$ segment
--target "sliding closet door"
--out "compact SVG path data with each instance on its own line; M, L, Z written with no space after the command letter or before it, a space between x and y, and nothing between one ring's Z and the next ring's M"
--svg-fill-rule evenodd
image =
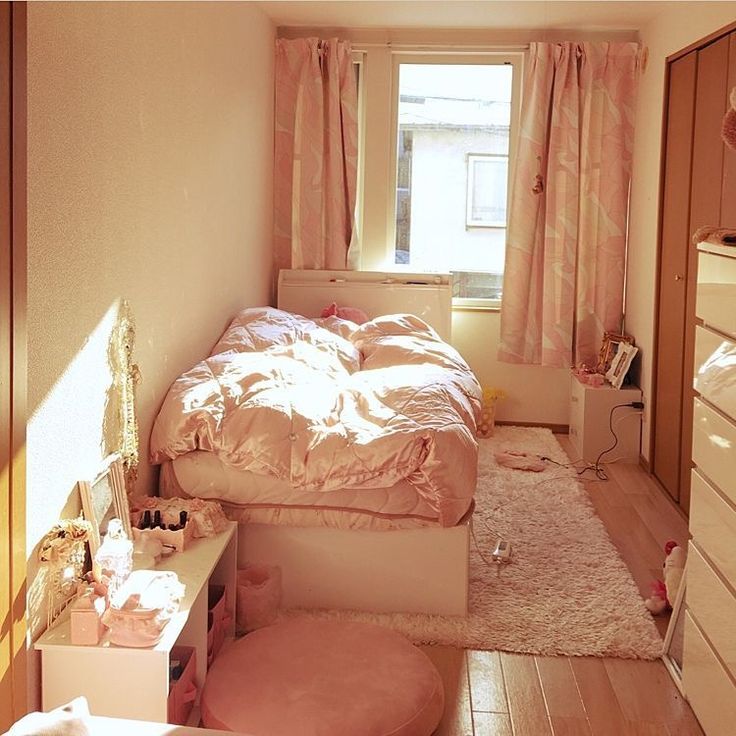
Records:
M657 360L654 417L654 443L652 461L652 471L675 501L679 499L681 454L682 400L684 375L683 362L684 327L686 311L687 261L689 237L690 186L692 159L692 143L697 65L697 54L694 52L670 64L669 87L665 129L665 158L662 209L658 309Z
M725 226L736 227L736 150L724 147L723 174L723 186L721 200L721 216ZM736 30L729 35L728 73L727 90L732 90L736 85Z
M692 152L692 179L690 205L690 235L700 227L725 225L725 212L721 213L723 172L725 148L720 133L728 99L727 89L730 39L726 36L698 51L695 110ZM697 251L690 239L688 245L687 294L683 350L685 378L682 395L682 425L679 502L685 513L689 512L693 405L693 390L690 378L694 359L695 317L695 303L697 268Z
M730 32L684 54L670 63L668 73L668 104L666 108L658 296L657 356L655 375L652 471L665 489L687 514L689 508L692 431L692 389L691 378L694 350L695 299L697 260L692 235L700 226L736 227L736 152L725 146L720 135L723 117L728 108L729 91L736 85L736 32Z
M25 577L26 563L25 552L25 302L26 277L25 242L25 103L25 3L0 2L0 622L0 733L25 712L27 687L25 636L25 616L26 600Z

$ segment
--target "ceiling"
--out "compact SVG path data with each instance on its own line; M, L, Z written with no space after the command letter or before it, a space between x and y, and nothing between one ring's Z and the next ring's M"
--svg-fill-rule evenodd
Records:
M255 2L278 26L303 26L357 28L458 28L523 30L544 28L553 29L603 30L607 29L634 30L641 28L669 5L682 4L671 0L636 0L632 1L600 0L569 0L565 1L515 0L326 0L319 2L311 0L272 0Z

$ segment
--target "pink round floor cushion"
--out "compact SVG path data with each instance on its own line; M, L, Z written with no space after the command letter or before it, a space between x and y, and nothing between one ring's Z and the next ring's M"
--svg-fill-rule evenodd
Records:
M208 728L228 730L254 736L430 736L440 721L444 705L444 693L440 675L425 654L402 636L390 630L370 624L296 619L257 630L227 647L214 662L207 676L201 699L203 724Z

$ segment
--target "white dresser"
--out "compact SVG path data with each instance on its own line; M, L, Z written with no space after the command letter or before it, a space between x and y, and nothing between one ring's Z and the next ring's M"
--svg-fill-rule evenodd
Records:
M736 731L736 248L707 244L700 244L696 310L697 317L694 377L693 461L690 521L691 539L688 556L683 664L683 689L707 736L732 736Z

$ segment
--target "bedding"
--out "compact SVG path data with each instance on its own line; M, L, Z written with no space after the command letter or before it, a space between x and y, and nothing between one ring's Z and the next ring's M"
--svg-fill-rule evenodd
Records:
M475 376L460 355L420 319L411 315L386 315L359 325L334 317L312 320L271 308L244 309L234 320L208 357L178 378L167 394L151 435L151 462L162 463L198 451L213 452L225 467L284 482L296 493L310 495L389 488L406 481L441 526L452 526L460 520L471 505L477 474L476 424L481 408L481 391Z

